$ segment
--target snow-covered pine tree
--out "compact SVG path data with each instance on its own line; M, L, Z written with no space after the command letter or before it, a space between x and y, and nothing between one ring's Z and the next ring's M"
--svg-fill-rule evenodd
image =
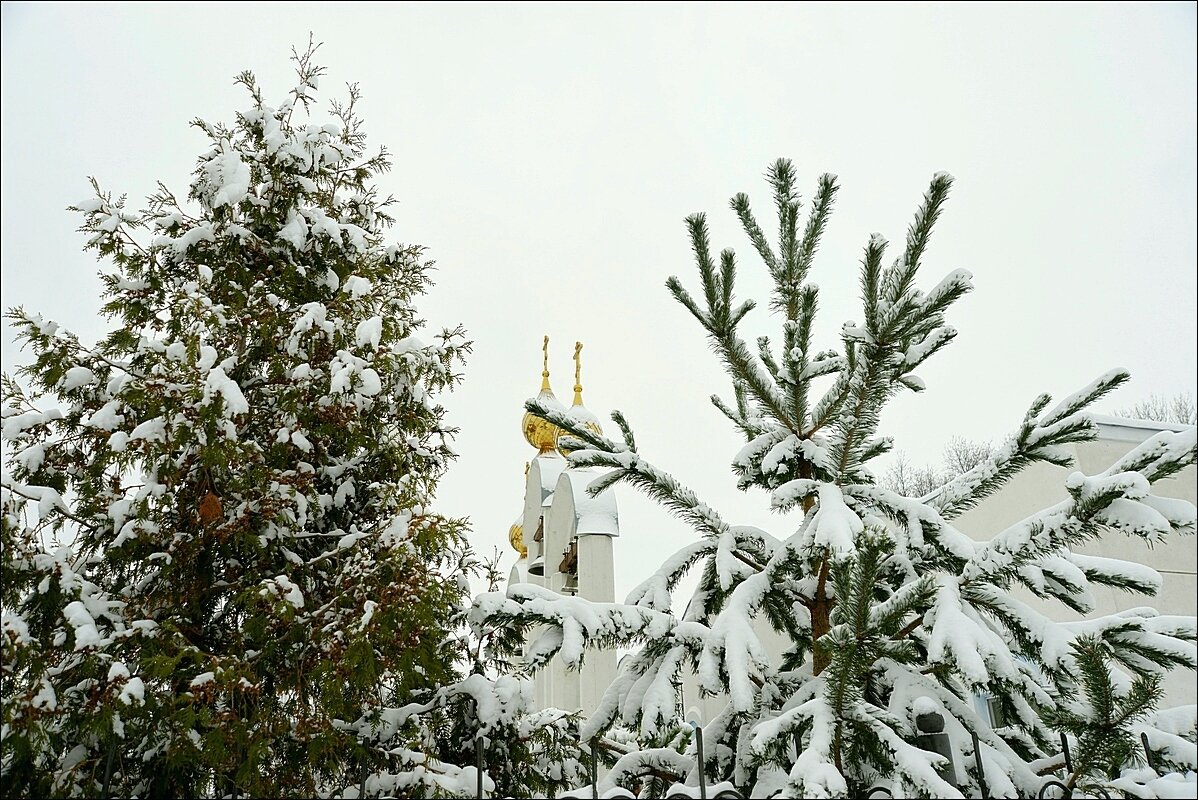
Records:
M470 589L464 577L474 561L462 537L464 523L427 510L437 481L454 455L438 394L452 387L469 344L458 327L422 342L414 301L430 284L430 265L420 247L387 243L391 199L378 196L373 180L390 166L386 150L368 153L354 85L323 121L313 107L321 69L309 49L295 55L298 83L281 105L269 105L250 72L237 77L252 101L231 125L193 122L212 142L197 164L187 203L160 185L145 211L133 211L94 182L95 196L76 204L88 248L109 265L102 275L110 333L91 346L58 324L18 308L8 314L32 357L20 381L4 378L3 433L11 460L3 480L3 781L6 796L312 796L358 786L361 771L403 773L402 763L366 745L348 722L392 702L435 692L461 678L448 639ZM470 782L471 771L425 758L423 785ZM436 734L413 724L403 728L412 750L422 750Z
M741 489L764 488L784 522L780 534L731 524L670 475L641 457L628 422L615 412L623 441L608 439L533 401L527 407L572 435L570 463L611 469L589 487L596 494L624 481L637 486L693 526L699 536L632 592L624 604L587 604L526 585L476 599L473 617L543 631L529 646L534 665L555 656L577 665L588 643L637 646L580 735L600 738L612 725L629 725L650 738L676 725L676 683L683 668L696 670L703 691L728 698L723 712L707 722L704 771L709 782L726 779L751 796L859 796L879 785L899 796L1033 796L1045 779L1038 773L1061 767L1056 725L1069 722L1086 743L1086 720L1131 720L1151 697L1152 676L1170 668L1195 668L1195 621L1141 609L1078 623L1056 623L1018 598L1018 587L1082 612L1091 608L1093 586L1155 593L1161 578L1142 565L1080 555L1070 549L1109 530L1151 540L1196 529L1193 505L1152 495L1151 482L1176 473L1195 459L1195 430L1155 435L1099 475L1069 474L1065 501L977 542L955 529L953 520L1032 462L1070 463L1065 446L1097 435L1084 409L1127 379L1123 371L1110 372L1051 408L1048 394L1035 398L1011 437L987 460L922 498L906 497L880 486L867 465L892 446L878 431L881 410L895 392L924 388L915 370L956 336L944 313L971 288L971 275L958 269L924 291L916 287L917 273L952 183L948 174L935 175L894 262L883 267L888 241L874 233L865 247L860 275L863 321L842 326L839 350L815 351L812 330L820 290L806 279L838 187L834 176L822 176L804 224L791 162L781 159L767 171L777 209L779 242L771 245L742 193L730 203L774 282L770 306L781 318L780 341L744 342L737 327L755 303L735 301L736 258L730 249L713 257L704 215L687 218L702 290L696 298L674 277L667 288L701 325L732 381L734 403L711 399L747 440L731 464ZM613 772L632 787L639 778L697 780L694 745L681 756L669 747L626 754ZM1105 781L1118 766L1099 753L1078 761L1069 783ZM671 592L686 573L698 568L698 587L680 615L671 610ZM1118 697L1093 698L1094 650L1100 650ZM920 735L940 718L956 775ZM762 618L790 643L783 654L773 658L753 627ZM979 693L996 699L1008 724L993 728L971 702ZM1120 752L1127 731L1106 737L1108 755Z

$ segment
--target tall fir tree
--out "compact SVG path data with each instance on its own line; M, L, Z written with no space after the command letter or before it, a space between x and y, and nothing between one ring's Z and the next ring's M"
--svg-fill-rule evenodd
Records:
M428 510L435 486L454 456L439 394L453 386L470 345L459 326L422 341L415 301L430 284L430 266L421 247L387 242L392 198L379 196L374 180L391 166L386 149L368 152L355 86L320 120L314 106L321 69L311 47L294 55L298 83L279 106L269 105L251 73L237 77L252 101L229 125L193 121L211 142L196 166L186 203L161 184L141 212L94 184L95 196L76 204L87 248L105 262L103 312L112 329L93 347L51 320L18 308L7 313L33 360L4 383L3 434L10 459L3 483L3 781L6 796L313 796L359 786L359 774L405 776L414 770L370 743L352 723L393 701L434 696L463 679L453 638L476 563L463 537L464 523ZM402 728L412 750L425 753L413 791L430 793L472 782L472 769L436 759L449 745L426 725Z
M588 490L596 494L624 481L642 489L696 529L697 536L619 604L585 604L527 584L479 597L473 612L475 623L505 621L535 636L529 649L534 667L555 656L577 666L587 645L635 647L580 736L602 742L613 726L628 725L650 740L677 729L677 686L684 668L695 671L702 691L727 698L723 711L706 723L705 763L697 764L696 746L642 747L620 757L607 781L662 786L673 780L729 780L750 797L860 796L879 785L899 796L1031 796L1059 764L1057 729L1071 730L1088 750L1064 780L1149 795L1143 781L1112 782L1128 752L1129 727L1153 702L1157 676L1170 668L1195 669L1195 621L1143 608L1080 622L1057 622L1019 599L1017 588L1086 613L1096 586L1155 594L1162 577L1142 565L1078 554L1074 547L1109 531L1151 541L1195 531L1194 505L1153 495L1151 485L1195 462L1195 431L1157 433L1098 475L1071 474L1065 482L1069 499L977 542L959 531L953 520L1032 463L1071 464L1068 446L1097 435L1084 409L1128 379L1123 371L1111 371L1052 407L1049 395L1037 396L1010 438L982 462L923 497L906 497L879 484L868 465L892 446L877 430L883 407L898 391L925 388L915 370L956 337L944 315L971 287L971 275L958 269L927 289L917 288L918 272L953 179L936 174L890 267L883 266L888 241L875 233L864 248L860 276L863 321L842 326L839 350L816 351L812 330L820 291L807 277L838 188L834 176L822 175L804 222L792 163L782 159L769 168L780 236L771 244L743 193L730 204L774 284L769 306L781 317L780 338L745 342L738 326L755 304L734 297L737 262L731 249L714 256L702 213L687 219L702 292L693 295L676 277L666 282L671 293L697 320L731 379L733 402L711 398L747 442L731 463L740 489L765 489L774 510L796 514L781 534L730 523L677 480L645 460L623 415L613 414L623 438L610 439L533 400L527 407L570 434L571 465L609 468ZM1193 769L1193 746L1163 730L1155 742ZM699 584L680 615L671 607L671 591L695 568ZM771 656L754 622L765 621L789 643L781 656ZM992 697L1007 723L991 725L972 702L979 695ZM936 725L955 771L925 736Z

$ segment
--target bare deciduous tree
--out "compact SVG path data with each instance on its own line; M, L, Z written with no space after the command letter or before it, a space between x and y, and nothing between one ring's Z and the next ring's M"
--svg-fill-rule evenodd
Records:
M954 478L966 472L991 457L994 453L994 447L988 442L977 442L958 436L953 436L944 447L943 454L946 480Z
M904 452L899 452L894 463L888 468L881 481L883 485L904 496L916 498L924 496L941 486L943 482L938 471L930 466L913 464Z
M994 453L994 447L988 442L978 442L954 435L943 448L943 465L939 468L928 465L914 465L901 450L895 461L887 470L880 481L883 485L905 496L915 498L922 497L990 458Z
M1149 397L1134 404L1116 411L1115 415L1121 417L1177 424L1185 424L1192 425L1198 422L1194 395L1190 392L1182 392L1170 397L1152 393Z

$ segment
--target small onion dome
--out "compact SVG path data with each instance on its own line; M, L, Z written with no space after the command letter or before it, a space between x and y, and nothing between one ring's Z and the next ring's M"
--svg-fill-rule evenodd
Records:
M527 442L538 450L541 455L554 452L560 431L558 427L549 422L526 411L522 421L523 434ZM565 410L549 388L547 378L542 390L535 399L541 404L564 412Z
M520 554L520 559L527 558L527 548L523 540L522 518L517 518L509 530L509 542L513 548Z
M522 420L522 428L525 439L532 446L538 449L539 454L554 452L560 431L558 427L526 411ZM548 358L547 352L549 337L545 336L543 342L543 351L544 355L541 390L536 399L542 404L561 411L565 410L552 392L549 381Z
M574 354L575 366L575 376L574 395L572 407L566 412L569 417L581 426L597 435L602 435L602 428L598 418L588 409L584 406L582 396L583 387L580 380L582 343L576 341ZM559 446L559 451L563 456L568 456L572 452ZM570 435L563 431L562 435Z

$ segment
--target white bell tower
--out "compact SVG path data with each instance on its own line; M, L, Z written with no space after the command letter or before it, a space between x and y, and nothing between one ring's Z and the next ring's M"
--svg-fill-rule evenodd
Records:
M579 596L597 602L614 602L613 541L619 534L618 511L614 494L610 489L597 497L590 497L586 488L605 472L599 468L571 468L558 444L559 428L526 412L522 428L527 442L539 450L526 469L523 511L510 530L508 539L521 556L510 572L509 583L531 583L559 593ZM592 713L616 674L615 650L588 647L581 670L568 670L555 660L538 672L535 678L537 705ZM583 405L581 382L581 342L574 345L575 380L573 405L567 410L559 404L550 387L548 364L548 336L543 343L544 357L541 391L537 398L542 404L559 408L598 434L602 432L597 418Z

